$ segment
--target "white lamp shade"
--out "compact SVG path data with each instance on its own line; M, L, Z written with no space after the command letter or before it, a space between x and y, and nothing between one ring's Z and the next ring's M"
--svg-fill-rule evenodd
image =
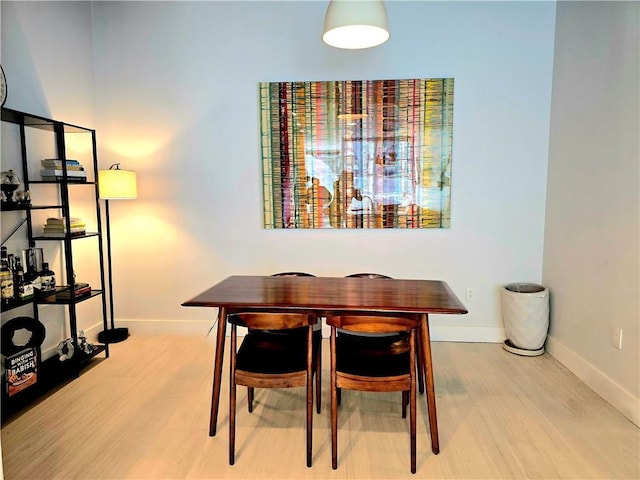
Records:
M390 37L386 10L382 0L331 0L326 13L322 40L330 46L346 49L360 49L374 47L387 41Z
M127 170L115 169L101 170L98 173L98 181L100 198L108 200L115 199L133 199L137 198L137 185L136 172Z

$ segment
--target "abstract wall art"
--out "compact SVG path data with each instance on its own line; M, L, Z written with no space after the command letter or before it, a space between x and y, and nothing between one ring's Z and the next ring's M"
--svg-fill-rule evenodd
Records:
M259 83L263 186L263 223L265 228L448 228L450 224L454 82L452 78L428 79Z

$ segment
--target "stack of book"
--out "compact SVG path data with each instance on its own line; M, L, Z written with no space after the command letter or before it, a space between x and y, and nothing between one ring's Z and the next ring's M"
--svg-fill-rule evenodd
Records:
M63 162L66 167L66 180L72 182L87 182L87 176L83 166L78 160L73 160L69 159L65 160L57 159L43 159L41 162L43 168L41 171L42 180L47 181L59 181L64 179Z
M84 297L91 294L91 287L88 283L76 282L74 285L74 298ZM56 299L67 300L71 298L71 293L70 289L67 289L57 293L55 297Z
M79 218L72 218L70 220L70 231L67 231L65 218L48 218L46 223L43 228L43 235L48 237L80 236L86 234L86 223Z

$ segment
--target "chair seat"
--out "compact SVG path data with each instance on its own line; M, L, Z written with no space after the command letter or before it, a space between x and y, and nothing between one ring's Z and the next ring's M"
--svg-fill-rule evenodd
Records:
M258 330L251 331L245 336L237 354L237 370L248 372L267 374L278 374L305 371L306 367L307 356L306 347L307 328L298 328L300 329L262 331ZM313 352L320 348L321 336L320 332L313 332ZM314 362L316 357L314 352Z
M359 376L374 377L388 377L408 374L409 351L409 334L394 334L393 336L363 337L340 332L336 339L336 354L337 360L336 367L337 371Z

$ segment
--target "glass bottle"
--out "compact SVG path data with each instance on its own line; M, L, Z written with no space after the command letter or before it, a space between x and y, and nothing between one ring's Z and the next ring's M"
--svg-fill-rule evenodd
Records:
M14 286L13 273L9 267L6 247L1 247L0 260L0 278L1 296L2 306L9 306L14 300Z
M18 285L19 284L18 277L18 271L22 271L22 265L20 259L17 257L15 257L12 271L13 275L14 287L14 297L16 301L20 301L20 297Z
M30 247L30 248L22 251L22 256L24 271L24 277L26 282L32 284L36 290L40 291L39 278L39 272L41 272L43 267L43 249L41 248Z
M24 301L29 299L34 296L34 288L32 283L28 282L25 278L24 272L22 270L18 270L17 274L18 276L18 284L19 300Z
M14 203L13 192L19 187L21 183L19 178L13 169L9 169L11 170L1 172L0 180L0 184L1 190L4 194L7 202Z
M47 262L43 262L43 269L40 275L40 288L41 292L51 292L55 291L56 287L56 282L55 273L49 269L49 265Z
M8 254L7 257L7 263L12 275L14 286L14 299L17 299L17 288L16 267L16 259L13 254Z

